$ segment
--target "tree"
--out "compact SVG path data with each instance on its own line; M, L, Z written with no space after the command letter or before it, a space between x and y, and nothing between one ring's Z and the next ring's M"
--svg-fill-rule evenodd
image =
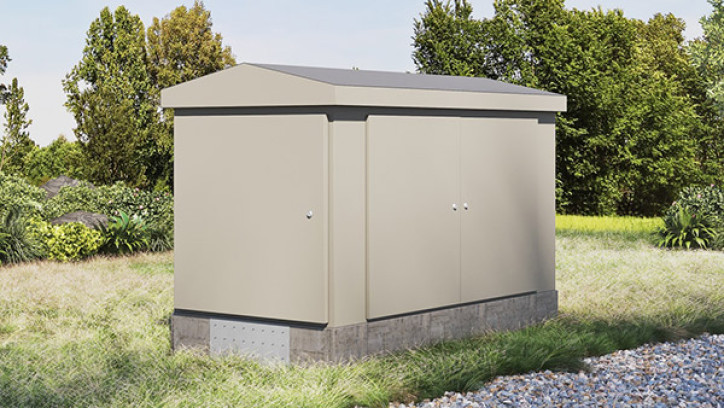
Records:
M158 96L161 89L205 75L209 74L236 64L230 48L222 45L222 34L213 33L210 11L205 10L203 3L197 0L189 10L184 6L178 7L162 19L154 18L147 31L148 71ZM150 154L154 158L149 165L149 178L157 181L157 186L165 185L169 187L173 185L173 110L164 110L160 130L153 146L149 146Z
M722 0L708 0L713 7L711 15L703 17L700 21L704 34L703 38L692 41L689 45L688 50L700 80L699 84L703 84L707 96L697 98L700 115L703 117L704 135L699 141L699 155L706 173L711 176L711 182L721 183L724 178L724 5Z
M693 61L703 77L707 82L709 95L716 103L721 113L724 112L724 0L708 0L714 9L711 15L703 17L700 21L704 35L702 39L691 44L690 49Z
M465 72L564 94L568 97L568 110L557 116L557 211L588 214L622 214L653 215L659 213L682 187L701 180L702 169L697 162L697 140L702 134L695 101L689 94L695 88L696 76L690 68L690 62L683 48L683 22L671 15L655 17L647 23L625 17L620 10L603 12L600 8L587 11L565 10L563 0L495 0L495 16L476 22L469 17L473 9L464 1L449 2L428 1L426 13L415 24L415 61L420 72L458 75Z
M477 76L489 74L480 70L485 67L480 45L481 37L480 22L472 18L472 6L465 0L456 0L452 5L449 1L444 3L438 0L426 0L426 6L427 10L420 20L414 20L414 45L413 59L420 71L430 74L442 74L464 76Z
M4 74L7 68L7 64L11 59L9 58L8 51L6 46L0 45L0 75ZM4 103L3 102L6 96L7 89L6 85L0 83L0 103Z
M67 99L66 106L76 119L77 127L73 130L82 144L87 163L89 177L93 182L110 183L121 180L133 185L145 185L147 181L145 172L147 160L143 148L153 143L158 126L158 117L153 92L153 86L147 68L144 27L139 17L131 14L125 7L119 6L113 13L106 7L101 12L99 18L93 21L88 32L82 59L65 78L63 84Z
M4 115L5 122L4 127L5 128L4 135L0 141L0 171L11 173L16 173L22 170L24 157L35 148L35 143L31 140L27 129L33 121L27 118L29 107L27 103L24 99L24 89L18 85L17 77L13 79L7 92L6 103L5 102L6 111Z

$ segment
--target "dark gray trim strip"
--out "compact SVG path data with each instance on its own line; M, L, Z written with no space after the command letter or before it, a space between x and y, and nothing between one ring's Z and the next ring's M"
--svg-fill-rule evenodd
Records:
M480 304L489 303L495 301L521 297L533 295L539 292L535 291L528 292L525 292L512 295L490 298L482 300L445 306L405 313L380 317L371 319L367 319L367 322L374 322L422 314L432 312L457 308L460 307L470 306Z
M173 315L187 317L218 319L247 322L253 322L278 325L299 328L322 330L327 327L327 323L318 323L294 321L284 320L280 319L264 318L250 316L226 314L183 309L174 309Z
M227 107L209 108L175 108L175 116L233 116L256 115L294 115L323 114L327 116L329 121L366 121L368 116L372 115L379 116L421 116L444 117L519 118L536 118L541 123L555 123L555 112L514 111L476 110L454 109L408 108L364 106L333 106L321 105L319 106L289 106L267 107L241 107L231 108Z

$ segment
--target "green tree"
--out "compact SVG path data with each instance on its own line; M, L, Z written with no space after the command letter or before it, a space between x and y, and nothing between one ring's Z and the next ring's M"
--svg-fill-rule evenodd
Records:
M6 110L4 117L4 134L0 142L0 170L9 173L18 173L22 171L23 161L26 155L35 148L35 143L31 140L27 129L33 121L27 118L29 107L27 103L24 99L24 89L18 85L17 77L13 79L7 93L5 106Z
M470 19L471 7L465 2L428 2L426 11L415 25L415 61L420 71L447 74L461 74L455 67L463 67L474 74L565 94L568 98L568 111L557 116L557 151L558 211L593 214L630 214L651 215L660 212L682 186L700 180L701 170L697 162L696 138L702 134L695 101L688 93L695 88L696 76L683 49L683 22L671 15L654 17L649 23L626 18L620 10L603 12L600 8L587 11L565 10L563 0L495 0L495 15L476 24ZM455 35L463 37L465 46L473 44L478 50L464 51L455 44ZM456 34L455 30L471 30L466 33Z
M40 185L53 178L63 175L78 179L86 179L84 157L83 151L80 143L68 141L63 135L61 135L47 146L43 147L37 148L27 154L24 160L24 175L29 181L35 185Z
M199 0L190 9L183 6L178 7L162 19L154 18L147 31L148 71L158 96L161 89L227 68L236 64L230 48L222 45L222 35L212 31L211 14ZM162 118L160 131L156 133L157 138L152 146L148 146L152 159L148 170L149 178L156 181L156 185L172 187L173 183L173 110L164 110Z
M132 185L144 185L148 182L145 173L148 160L144 155L144 148L153 143L158 126L158 116L154 99L152 82L147 70L144 27L139 17L130 13L125 7L121 6L112 12L106 7L100 12L100 17L91 23L81 61L72 69L63 82L67 98L66 106L76 119L77 127L73 130L80 141L87 161L88 175L92 181L108 184L118 181L124 181Z
M724 178L724 5L722 0L709 0L714 12L700 20L704 36L690 43L688 49L699 79L698 84L702 86L696 93L699 113L703 120L703 137L699 138L699 156L706 174L710 176L710 182L721 183ZM702 97L702 89L706 94Z
M708 16L703 17L700 21L704 35L702 39L691 44L690 49L693 61L703 77L707 82L709 95L716 103L721 113L724 112L724 0L708 0L713 7L713 12Z
M3 45L0 45L0 77L6 72L8 62L12 59L9 58L7 47ZM0 83L0 103L4 103L3 102L6 96L7 88L5 84Z

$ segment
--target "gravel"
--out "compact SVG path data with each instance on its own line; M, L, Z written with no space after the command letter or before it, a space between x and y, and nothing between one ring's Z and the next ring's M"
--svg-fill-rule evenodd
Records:
M433 401L424 401L412 406L428 408L439 407L453 407L457 408L558 406L565 407L594 406L631 407L724 407L724 335L706 335L686 341L648 345L632 350L618 351L608 355L584 360L589 366L588 372L568 373L548 371L518 375L497 377L478 392L461 393L449 392ZM390 404L391 407L404 408L405 404Z

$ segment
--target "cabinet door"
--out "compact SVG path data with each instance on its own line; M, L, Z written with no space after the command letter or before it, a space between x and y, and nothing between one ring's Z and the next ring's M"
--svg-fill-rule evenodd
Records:
M469 207L461 212L461 265L462 301L466 302L526 292L535 290L539 283L538 228L539 205L537 164L536 119L462 118L461 123L461 201Z
M175 308L269 318L322 323L326 322L326 207L327 119L322 115L299 116L176 116L176 193ZM314 215L307 219L308 210Z
M371 116L368 123L368 319L455 304L460 301L460 210L453 211L452 204L459 204L459 118Z

